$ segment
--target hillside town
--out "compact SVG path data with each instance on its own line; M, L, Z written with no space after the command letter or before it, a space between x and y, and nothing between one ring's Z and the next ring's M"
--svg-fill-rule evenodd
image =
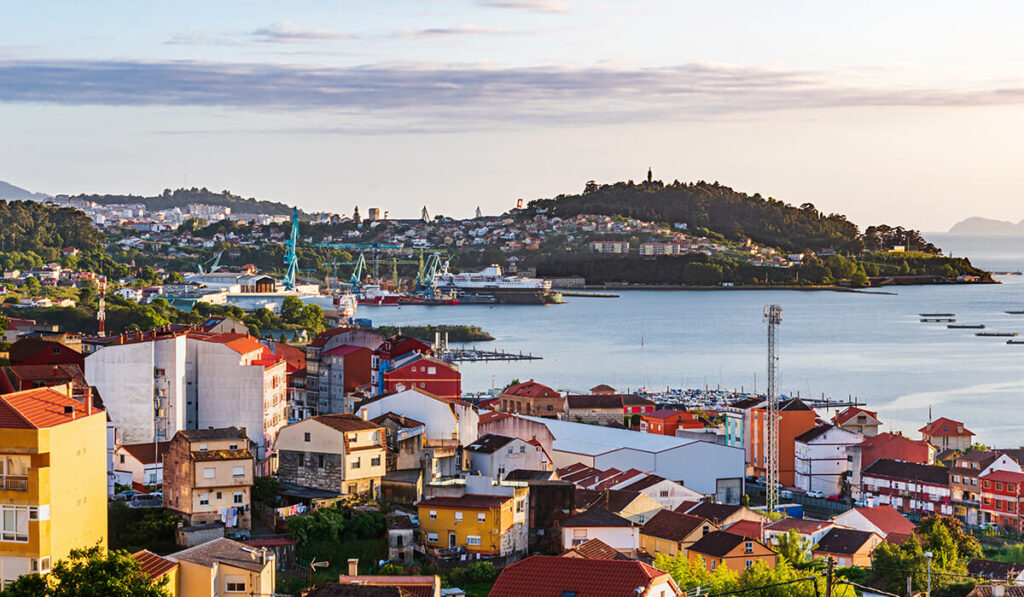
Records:
M170 595L493 595L687 595L718 582L752 582L820 562L828 569L807 581L838 592L886 584L887 572L872 562L926 546L930 569L935 531L964 543L962 577L972 595L990 595L1024 579L1024 566L986 558L971 533L1010 545L1023 534L1024 449L984 447L963 422L939 416L923 422L914 437L887 430L880 414L861 404L823 413L799 398L782 398L773 412L766 396L751 395L713 408L688 408L598 383L586 391L562 393L537 380L517 381L485 397L465 394L459 369L431 341L348 326L334 327L300 344L256 338L237 320L217 316L197 325L173 324L103 336L81 335L26 320L6 319L7 364L0 367L0 510L0 584L8 587L24 576L47 575L92 547L128 550L133 566ZM949 585L931 574L910 579L915 593L924 582ZM777 460L777 492L767 487L772 460ZM770 433L776 433L778 454L770 459Z

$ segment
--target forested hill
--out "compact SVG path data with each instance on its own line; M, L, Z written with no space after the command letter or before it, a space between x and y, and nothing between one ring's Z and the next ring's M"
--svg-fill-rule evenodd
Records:
M145 205L148 210L160 210L171 209L175 207L182 208L191 203L195 203L228 207L235 213L249 213L271 215L291 215L293 208L283 203L239 197L228 191L214 192L204 188L192 188L188 189L164 190L161 195L149 197L130 195L79 195L75 197L106 205L132 203Z
M605 186L589 182L581 195L561 195L555 198L532 201L528 207L548 210L552 215L571 217L581 214L614 215L655 222L686 223L691 231L704 228L735 241L749 238L757 243L795 252L831 248L844 253L855 253L866 247L873 248L893 241L897 234L903 234L917 251L938 252L935 247L925 242L916 231L890 228L886 226L871 227L862 235L856 226L842 215L821 213L811 203L796 207L775 199L741 193L716 182L674 183L666 185L659 181L637 184L630 181Z
M81 211L71 208L60 208L31 201L0 201L0 251L39 251L45 248L54 248L59 249L69 247L85 251L101 248L102 235L92 224L91 220Z

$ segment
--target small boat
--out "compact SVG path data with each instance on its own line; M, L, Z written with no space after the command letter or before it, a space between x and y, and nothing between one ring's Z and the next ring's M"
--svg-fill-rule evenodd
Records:
M937 317L954 317L956 313L919 313L919 317L926 317L930 318Z
M957 320L954 318L947 318L943 317L941 318L922 318L919 320L923 323L933 322L937 323L950 322L954 322Z
M1004 312L1012 315L1024 315L1024 310L1008 310Z
M946 326L949 329L985 329L986 326L983 324L951 324Z
M1024 344L1024 340L1017 340L1011 339L1006 341L1006 344Z
M1014 337L1018 336L1018 333L1014 332L979 332L974 335L985 337Z

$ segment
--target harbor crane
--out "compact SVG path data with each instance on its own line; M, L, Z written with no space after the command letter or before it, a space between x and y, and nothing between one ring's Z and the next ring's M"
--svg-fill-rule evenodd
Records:
M289 239L285 244L285 248L284 263L287 269L283 284L284 289L291 291L295 289L298 266L297 250L298 234L298 211L296 206L293 209L291 234Z
M779 406L776 375L777 377L778 358L776 350L776 329L782 320L782 307L778 305L766 305L763 310L763 320L767 325L767 389L766 396L768 404L768 418L766 428L766 475L767 479L766 490L766 512L774 513L778 504L779 490Z
M209 273L214 273L220 268L219 263L224 252L224 250L220 250L214 258L205 262L199 262L198 267L198 271L200 274ZM209 263L208 271L204 271L203 263Z

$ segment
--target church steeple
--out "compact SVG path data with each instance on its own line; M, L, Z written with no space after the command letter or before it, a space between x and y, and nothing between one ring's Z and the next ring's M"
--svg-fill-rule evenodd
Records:
M652 169L650 166L647 175L647 183L650 184L653 182L653 174Z

